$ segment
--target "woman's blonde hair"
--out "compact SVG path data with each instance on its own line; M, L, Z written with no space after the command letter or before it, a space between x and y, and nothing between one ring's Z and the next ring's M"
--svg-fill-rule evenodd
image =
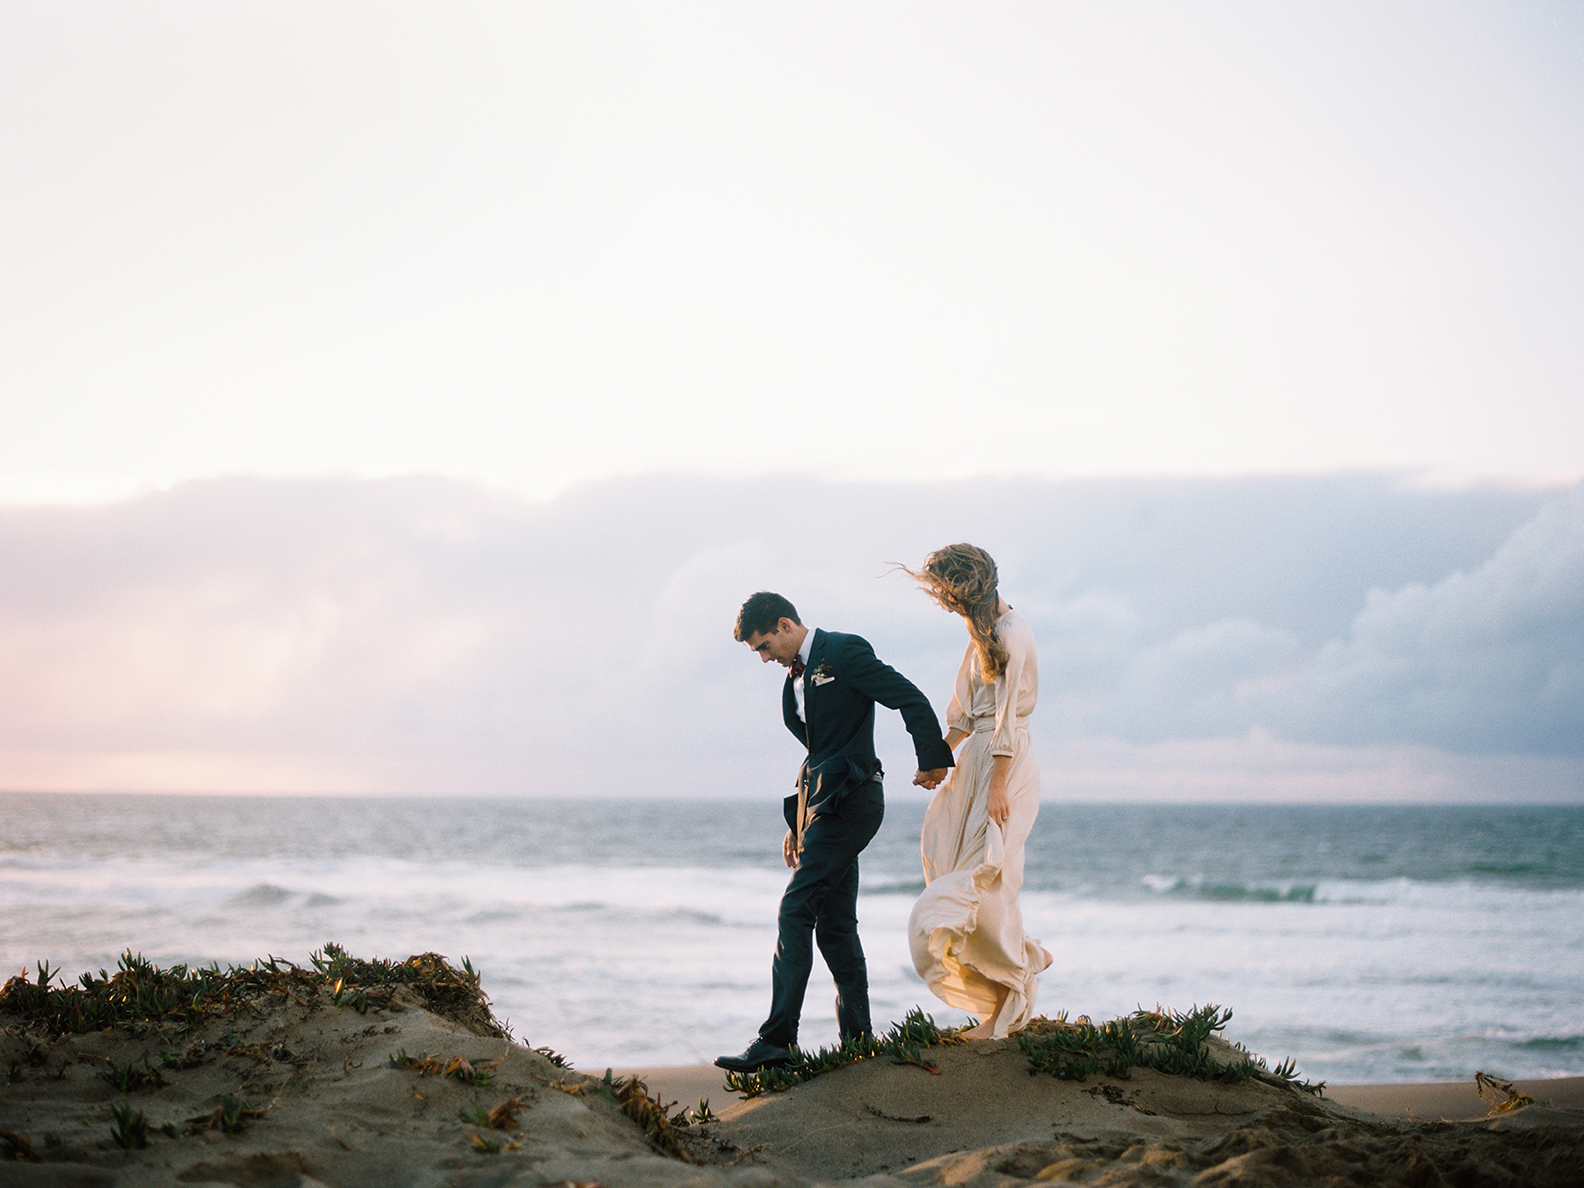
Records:
M1000 599L996 564L985 550L967 543L957 543L938 549L927 557L921 572L906 570L940 607L965 617L971 638L978 652L982 675L986 682L993 682L1005 672L1008 660L1007 648L995 633Z

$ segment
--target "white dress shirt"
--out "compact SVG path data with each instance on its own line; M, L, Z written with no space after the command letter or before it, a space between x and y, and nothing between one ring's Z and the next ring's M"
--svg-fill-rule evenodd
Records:
M804 707L806 672L804 677L794 680L793 684L798 717L806 722ZM814 627L809 627L798 653L798 658L807 669L814 631Z

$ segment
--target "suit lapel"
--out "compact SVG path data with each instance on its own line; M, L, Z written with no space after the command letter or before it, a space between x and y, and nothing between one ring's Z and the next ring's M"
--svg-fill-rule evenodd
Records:
M813 674L817 671L822 660L828 635L821 629L815 629L814 636L810 646L809 658L802 679L804 696L803 701L805 722L808 721Z
M806 725L798 713L797 704L792 679L790 675L783 681L783 715L787 725L796 733L801 731L806 744Z
M802 678L803 708L802 720L805 744L810 752L799 772L797 806L797 843L800 850L803 836L811 819L808 801L811 779L810 764L815 748L815 739L811 719L811 679L822 657L826 637L822 630L815 629L809 645L809 655ZM786 687L786 699L792 713L797 712L790 678Z

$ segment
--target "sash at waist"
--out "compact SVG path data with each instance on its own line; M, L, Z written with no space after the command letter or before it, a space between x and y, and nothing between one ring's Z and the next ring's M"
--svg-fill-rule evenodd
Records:
M993 732L996 727L996 718L994 714L974 716L971 721L972 733ZM1028 717L1019 716L1014 725L1015 729L1028 729Z

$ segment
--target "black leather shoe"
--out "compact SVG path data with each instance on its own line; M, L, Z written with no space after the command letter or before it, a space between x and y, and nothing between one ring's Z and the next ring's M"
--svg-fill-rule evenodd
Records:
M713 1064L731 1071L742 1072L752 1072L767 1067L775 1067L790 1063L792 1059L792 1049L771 1044L760 1038L756 1038L742 1054L736 1056L724 1055L716 1058Z

